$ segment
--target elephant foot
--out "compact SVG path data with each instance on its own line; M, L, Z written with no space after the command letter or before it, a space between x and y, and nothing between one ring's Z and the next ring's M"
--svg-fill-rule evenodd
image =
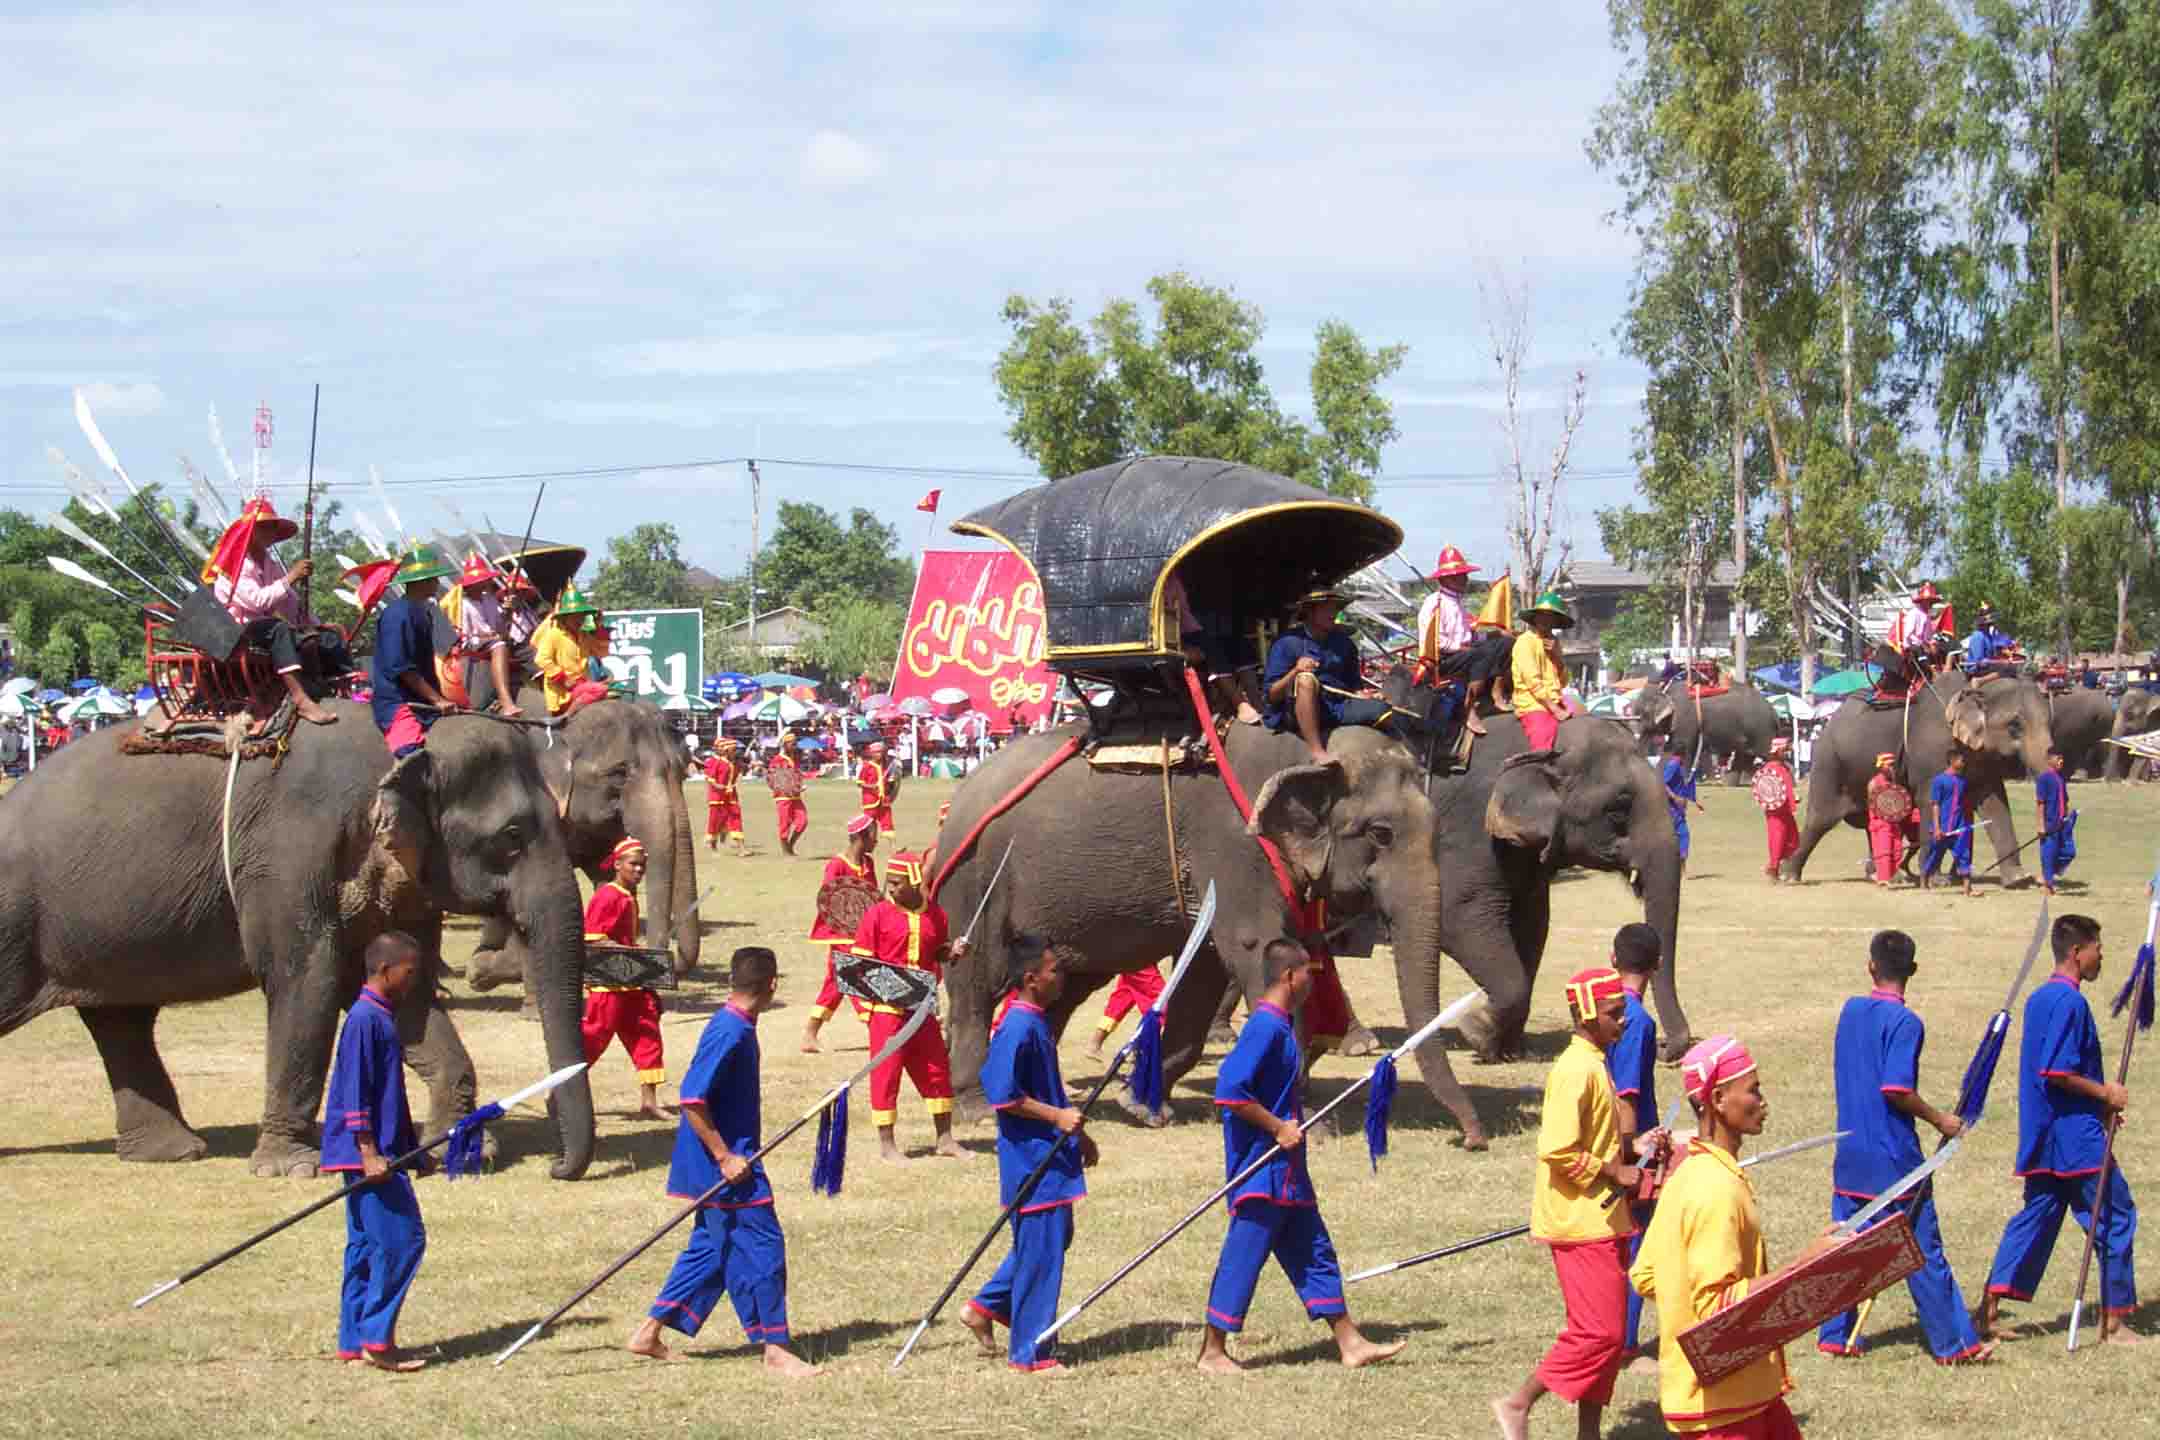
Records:
M521 1020L539 1024L541 1017L535 997L528 993L521 1006L519 1016Z
M1337 1053L1346 1058L1366 1057L1380 1054L1383 1048L1375 1035L1361 1024L1351 1029L1335 1049Z
M174 1120L167 1123L122 1131L116 1138L116 1155L120 1160L139 1163L175 1163L202 1160L208 1153L208 1141L181 1122Z
M1690 1032L1664 1036L1660 1044L1661 1059L1668 1064L1678 1064L1686 1053L1697 1042Z
M486 992L507 984L522 981L522 964L501 949L475 951L466 969L465 979L470 988L477 992Z
M315 1146L304 1141L266 1136L260 1139L250 1161L250 1174L260 1178L315 1178L319 1173L319 1152Z
M1228 1047L1235 1044L1237 1031L1228 1024L1218 1024L1210 1028L1206 1038L1206 1045L1213 1046Z

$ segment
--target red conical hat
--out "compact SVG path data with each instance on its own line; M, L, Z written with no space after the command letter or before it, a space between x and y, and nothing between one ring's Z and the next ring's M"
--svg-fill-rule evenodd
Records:
M295 537L300 529L296 523L277 515L267 496L257 496L244 503L240 516L226 528L201 571L204 584L214 583L220 575L236 579L249 550L257 543L270 544Z
M498 583L501 577L493 565L477 552L469 554L456 580L457 585L463 590L491 583Z
M1912 597L1914 603L1924 605L1940 603L1942 598L1935 586L1929 581L1924 581Z
M1478 567L1469 563L1460 550L1452 545L1446 545L1439 553L1435 570L1426 578L1436 580L1452 576L1463 576L1477 572Z

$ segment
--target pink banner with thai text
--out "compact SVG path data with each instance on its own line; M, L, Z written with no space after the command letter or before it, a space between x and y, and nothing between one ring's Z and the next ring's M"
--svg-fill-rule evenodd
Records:
M923 555L891 689L896 701L918 696L936 702L941 691L964 691L971 707L990 715L994 732L1031 724L1050 709L1057 676L1044 664L1045 622L1040 583L1026 560L1006 550L992 551L925 551Z

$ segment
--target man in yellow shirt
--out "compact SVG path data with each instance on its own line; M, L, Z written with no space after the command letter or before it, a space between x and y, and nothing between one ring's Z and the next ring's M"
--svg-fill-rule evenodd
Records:
M562 718L588 702L607 696L606 685L591 675L591 662L608 654L608 636L599 608L574 585L565 587L550 618L533 632L534 663L541 677L549 715Z
M1637 1291L1657 1304L1659 1317L1660 1403L1667 1426L1673 1432L1709 1440L1798 1440L1801 1434L1783 1397L1792 1387L1782 1348L1768 1353L1727 1377L1704 1385L1678 1343L1680 1335L1701 1320L1742 1299L1771 1274L1755 1193L1738 1160L1745 1138L1762 1132L1769 1110L1753 1056L1735 1038L1720 1035L1696 1044L1682 1060L1682 1080L1699 1122L1699 1133L1667 1180L1629 1276ZM1832 1243L1826 1233L1791 1263L1798 1266Z
M1628 1206L1618 1202L1639 1184L1640 1171L1623 1149L1623 1126L1605 1055L1618 1040L1626 1017L1625 991L1618 970L1603 965L1578 972L1566 986L1574 1034L1549 1073L1544 1095L1532 1200L1531 1235L1551 1250L1565 1306L1564 1329L1536 1368L1516 1391L1492 1402L1503 1440L1527 1440L1530 1409L1549 1391L1577 1405L1579 1440L1595 1440L1624 1354L1626 1314L1625 1244L1636 1228ZM1638 1146L1655 1145L1656 1136L1639 1137Z
M1546 591L1523 615L1531 628L1516 638L1510 659L1514 709L1531 751L1553 749L1559 723L1578 712L1564 694L1565 674L1561 666L1556 632L1573 624L1557 591Z

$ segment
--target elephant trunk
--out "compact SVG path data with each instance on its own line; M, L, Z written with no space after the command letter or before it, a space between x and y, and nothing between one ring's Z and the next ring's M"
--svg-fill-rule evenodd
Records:
M668 785L673 847L675 907L687 907L698 903L695 843L687 801L682 785L677 779ZM680 913L674 912L673 936L676 952L676 970L678 977L686 977L696 969L700 958L704 916L699 911L680 908Z
M553 888L546 899L515 918L514 923L526 941L531 964L530 981L543 1032L548 1064L551 1072L584 1060L580 1023L583 1009L583 961L582 920L575 887L566 871L563 884ZM555 1179L580 1179L593 1158L595 1139L594 1111L588 1075L581 1074L550 1092L549 1111L559 1130L559 1153L549 1172Z
M648 854L644 888L645 945L667 951L679 928L679 909L696 898L683 887L683 867L694 863L688 856L690 840L686 818L679 818L669 803L668 789L673 788L679 801L680 785L670 785L669 776L655 775L641 777L622 799L622 819L624 831L643 843ZM688 955L670 959L678 978L688 973L692 959Z
M1431 898L1412 908L1411 913L1391 912L1391 927L1400 995L1407 1026L1413 1033L1431 1021L1439 1011L1442 959L1439 886L1435 883L1426 892ZM1417 1050L1420 1073L1433 1096L1455 1119L1469 1147L1482 1149L1488 1141L1470 1097L1454 1073L1441 1038L1435 1037Z
M1667 1057L1677 1056L1694 1040L1679 998L1677 982L1677 934L1682 872L1676 843L1659 847L1638 868L1637 877L1643 902L1645 922L1658 932L1661 943L1661 963L1654 982L1654 996Z

